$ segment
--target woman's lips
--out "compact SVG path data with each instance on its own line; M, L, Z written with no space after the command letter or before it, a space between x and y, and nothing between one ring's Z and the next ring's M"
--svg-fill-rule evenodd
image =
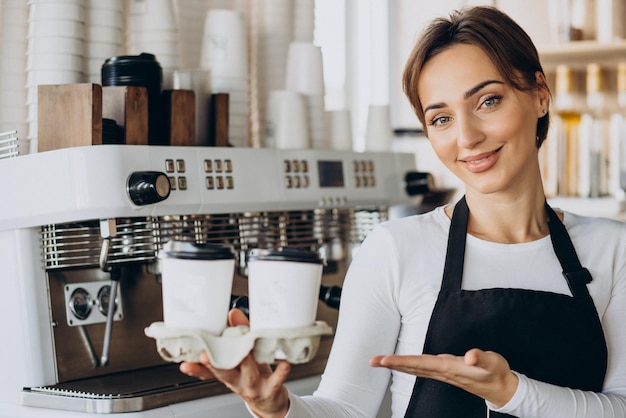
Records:
M493 166L497 161L499 157L499 153L502 147L501 147L494 151L471 156L469 156L459 160L470 172L475 173L479 173L487 170Z

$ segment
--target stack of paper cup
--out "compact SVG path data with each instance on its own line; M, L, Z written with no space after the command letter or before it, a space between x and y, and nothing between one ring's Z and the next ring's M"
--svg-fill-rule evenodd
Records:
M180 64L182 68L198 68L200 65L200 56L202 48L202 40L204 29L205 18L209 7L207 0L175 0L175 6L179 32L179 46Z
M392 145L393 133L390 120L390 110L388 105L370 105L368 109L365 144L365 151L391 151Z
M256 8L254 15L255 19L252 25L252 35L256 40L256 49L251 52L256 54L256 66L253 73L256 78L256 85L258 113L258 117L260 121L266 120L267 105L270 92L274 90L281 90L285 88L286 65L289 45L292 40L292 26L293 0L259 0L255 2ZM259 134L260 143L268 146L265 132L262 128Z
M312 43L314 39L315 15L314 16L315 0L295 0L294 10L292 22L293 26L293 41L300 42L307 42Z
M174 70L180 66L180 61L178 33L178 27L173 0L129 0L127 19L127 54L136 55L143 53L149 53L155 55L162 68L165 90L172 87L166 83L171 82Z
M79 83L83 81L83 74L85 27L85 0L28 0L29 12L28 18L27 74L27 98L29 131L28 137L31 141L31 153L36 149L37 127L38 85L45 84L56 84Z
M85 78L87 82L101 84L101 69L102 65L108 58L116 56L122 55L124 50L123 40L124 22L124 4L123 0L87 0L86 7L86 34L85 57Z
M333 150L353 150L353 143L350 111L347 109L338 109L336 110L327 111L328 121L327 127L328 126L330 146Z
M321 48L309 42L291 42L288 52L286 79L286 89L298 92L304 96L307 107L309 132L312 149L326 149L330 148L326 130L324 99L324 85L322 55Z
M247 146L248 138L249 102L247 32L242 13L238 11L225 9L212 9L207 12L204 29L203 44L201 58L201 67L210 70L212 93L227 93L229 97L229 143L234 146L241 147Z
M306 107L303 96L297 92L286 90L273 90L269 93L265 124L265 146L269 148L286 149L309 149L310 145Z
M17 130L19 139L18 144L20 154L25 154L29 152L27 136L28 130L27 124L26 87L27 78L24 70L26 66L27 37L27 24L28 10L27 3L22 0L5 0L0 3L1 7L0 14L0 106L0 132L4 132Z

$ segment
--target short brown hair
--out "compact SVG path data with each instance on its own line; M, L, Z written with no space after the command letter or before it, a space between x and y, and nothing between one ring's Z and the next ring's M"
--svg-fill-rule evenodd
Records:
M425 29L410 55L405 67L403 77L403 89L420 122L425 127L424 115L417 86L419 77L424 66L428 60L451 46L458 44L467 44L477 46L486 53L506 82L511 86L521 91L529 91L539 87L549 88L545 85L538 85L535 73L543 71L536 48L528 35L517 23L504 13L493 7L472 7L453 12L448 19L438 17ZM547 135L549 123L549 114L538 119L537 128L537 148L541 145Z

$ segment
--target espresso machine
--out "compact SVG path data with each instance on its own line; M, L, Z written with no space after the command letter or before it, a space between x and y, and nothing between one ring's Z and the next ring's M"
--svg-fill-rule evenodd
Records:
M326 291L339 288L354 252L371 229L389 216L390 206L414 202L412 195L426 191L428 176L417 173L413 154L314 150L285 150L188 146L96 145L67 148L21 156L8 152L0 161L0 260L2 283L0 310L3 336L0 351L0 417L82 417L86 414L122 414L126 417L245 417L245 405L217 381L201 381L179 373L177 364L164 362L156 351L154 340L144 334L145 327L162 319L162 298L157 253L164 243L173 239L199 243L214 242L232 246L237 258L232 300L246 294L247 254L254 248L291 247L317 251L326 259L322 283ZM294 366L288 386L297 392L311 393L326 362L333 336L324 336L314 361ZM317 316L335 328L338 309L320 302Z

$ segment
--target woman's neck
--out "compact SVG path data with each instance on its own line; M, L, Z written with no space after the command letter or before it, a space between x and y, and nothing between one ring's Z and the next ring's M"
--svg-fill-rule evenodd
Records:
M542 190L523 196L506 197L495 195L487 195L472 193L466 193L466 199L470 211L468 223L468 233L476 237L487 241L511 244L535 241L548 235L547 215L545 209L545 197ZM448 209L448 216L451 216L452 207Z

